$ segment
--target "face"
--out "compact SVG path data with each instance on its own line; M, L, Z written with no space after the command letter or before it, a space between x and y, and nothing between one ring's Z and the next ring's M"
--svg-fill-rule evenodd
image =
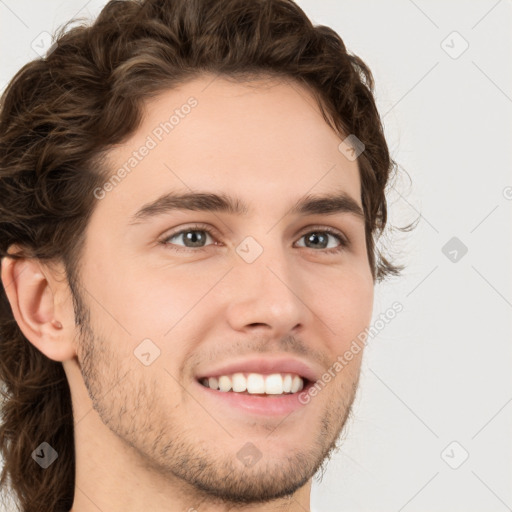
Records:
M337 149L342 139L326 124L311 94L299 85L276 81L241 84L205 76L159 95L148 103L143 122L131 139L111 150L108 157L113 176L122 166L129 170L94 193L98 200L87 230L77 295L84 319L77 347L77 357L88 393L103 423L139 454L144 467L173 479L177 478L214 497L233 502L258 502L284 496L302 487L330 455L349 413L358 381L362 350L342 370L333 371L333 365L370 322L373 302L373 283L365 241L364 219L354 211L362 207L358 166ZM199 379L237 373L306 375L301 392L279 394L214 390L204 386ZM170 200L147 206L163 196L195 193L214 194L236 198L246 211L237 213L219 207L221 200L191 201L174 209ZM301 211L293 207L310 196L344 196L334 209L326 210L325 202ZM304 393L331 368L331 375L306 402ZM260 375L248 378L261 383Z

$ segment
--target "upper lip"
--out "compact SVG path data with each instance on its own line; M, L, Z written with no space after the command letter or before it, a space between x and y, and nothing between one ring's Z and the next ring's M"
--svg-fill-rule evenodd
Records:
M258 357L256 358L249 358L225 362L221 365L213 365L203 371L201 371L195 376L199 380L206 377L215 377L223 375L229 375L242 372L268 374L275 373L293 373L314 382L319 379L319 375L309 362L296 358L284 357Z

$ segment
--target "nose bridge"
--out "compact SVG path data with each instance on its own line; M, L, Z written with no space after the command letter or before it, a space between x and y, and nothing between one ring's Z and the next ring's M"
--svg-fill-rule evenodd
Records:
M284 334L299 323L304 321L305 307L300 298L301 288L298 278L290 264L290 254L278 236L276 231L265 235L247 236L236 248L237 257L232 277L233 281L232 299L229 306L230 321L239 328L253 323L266 324Z
M240 261L236 264L242 273L248 272L254 275L261 284L272 288L266 291L270 291L280 284L283 288L285 283L289 283L288 275L290 272L290 258L289 249L285 247L276 229L268 233L258 232L257 236L248 236L237 246L236 251Z

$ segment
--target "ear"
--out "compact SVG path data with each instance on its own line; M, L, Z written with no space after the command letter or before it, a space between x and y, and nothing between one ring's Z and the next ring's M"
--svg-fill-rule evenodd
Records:
M7 256L1 259L1 279L15 319L24 336L41 352L49 358L56 361L64 361L73 358L76 354L74 343L75 328L73 306L66 278L62 279L62 275L66 275L61 266L60 270L44 264L39 260L34 258L14 259ZM58 273L62 274L59 280Z

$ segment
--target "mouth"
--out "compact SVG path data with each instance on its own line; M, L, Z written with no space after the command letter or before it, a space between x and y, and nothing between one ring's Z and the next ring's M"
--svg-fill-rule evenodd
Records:
M273 416L289 414L294 411L301 414L301 409L311 411L310 399L309 391L320 377L322 371L320 367L305 359L282 353L265 356L257 355L251 357L237 358L227 361L221 361L217 364L213 363L197 370L195 376L198 392L211 403L213 410L220 408L226 414L240 413Z
M304 408L310 401L303 398L309 394L309 389L314 385L313 381L295 374L271 374L237 373L239 374L196 378L199 390L206 399L212 402L212 410L222 410L228 413L238 413L269 417L284 416ZM242 377L245 377L245 390L244 383Z
M203 386L212 390L227 393L233 393L256 396L274 397L286 395L295 394L310 386L313 382L301 375L290 373L275 373L269 374L242 372L237 372L233 374L198 378L197 381Z

